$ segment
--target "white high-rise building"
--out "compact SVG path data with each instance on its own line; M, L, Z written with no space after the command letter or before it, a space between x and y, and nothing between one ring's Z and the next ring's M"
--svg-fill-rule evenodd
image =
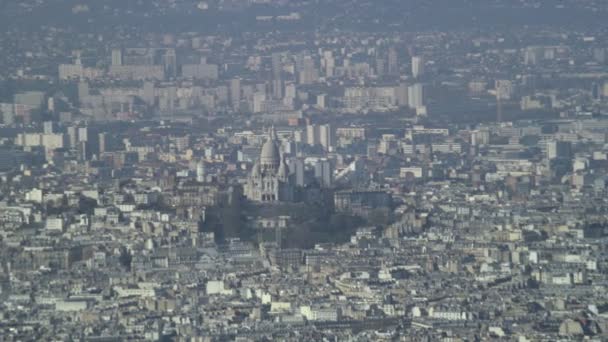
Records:
M316 104L317 108L321 109L325 109L326 105L326 99L327 95L325 94L318 94L316 98Z
M307 125L306 132L306 141L308 145L314 146L320 144L319 133L319 129L317 125Z
M496 80L495 83L495 87L496 95L497 99L506 100L508 100L512 98L514 93L514 87L512 81L508 80Z
M314 59L310 56L303 57L301 68L299 72L299 83L306 85L316 83L318 80L318 71L316 68Z
M206 180L206 170L204 161L200 161L197 165L196 172L196 178L198 182L204 183Z
M330 55L331 56L326 56L323 61L325 73L326 78L327 77L333 77L334 75L335 63L335 59Z
M253 113L259 113L264 111L265 109L266 95L264 92L256 92L253 96Z
M473 146L477 146L488 145L490 142L490 131L487 129L479 129L481 130L476 130L472 132L471 137L471 145Z
M14 105L11 103L0 103L0 118L3 124L10 125L14 124Z
M236 78L237 79L232 79L230 83L230 99L233 110L237 111L240 107L241 93L241 83L240 79Z
M78 143L78 127L74 126L69 126L68 128L67 126L68 143L70 148L74 149L77 147Z
M54 132L54 122L50 121L45 121L43 124L43 128L44 134L53 134Z
M112 52L112 66L122 66L123 62L122 61L122 50L120 49L113 49Z
M324 124L326 125L321 125L318 127L319 131L319 141L320 145L322 145L326 151L329 151L333 149L334 145L334 135L332 126L329 124Z
M285 93L284 95L285 99L292 99L292 100L296 98L297 92L296 85L292 83L285 85Z
M409 107L413 109L419 108L424 106L424 100L423 85L420 83L416 83L408 88L408 99Z
M89 129L86 127L79 127L78 130L78 142L87 142L89 139Z
M424 61L423 57L419 56L413 56L411 60L412 74L413 78L417 78L420 76L424 73Z

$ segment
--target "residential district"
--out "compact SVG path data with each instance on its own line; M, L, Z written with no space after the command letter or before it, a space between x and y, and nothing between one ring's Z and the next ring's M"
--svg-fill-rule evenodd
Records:
M0 123L0 341L533 341L608 340L608 43L605 20L608 9L603 1L451 1L412 1L411 7L399 1L139 1L28 1L0 4Z

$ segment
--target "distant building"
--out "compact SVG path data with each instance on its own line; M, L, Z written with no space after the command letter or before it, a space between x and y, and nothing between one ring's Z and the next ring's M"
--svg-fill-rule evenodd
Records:
M314 169L315 177L319 183L323 187L332 187L334 177L333 172L333 166L330 160L326 159L322 159L317 161L314 165Z
M318 127L319 133L319 144L327 151L328 151L332 150L335 144L335 137L334 133L333 128L330 124L324 124L326 125L321 125Z
M293 269L298 267L302 264L303 258L301 249L280 249L278 250L274 250L270 255L270 260L273 265L275 265L281 269Z
M344 100L344 107L350 111L357 111L365 109L380 110L390 109L397 106L397 87L349 87L345 89Z
M362 191L350 190L348 191L339 191L334 194L334 201L335 209L340 212L351 212L363 216L367 216L372 210L385 208L386 209L390 207L392 200L390 194L384 191L370 191L364 190Z
M424 92L423 85L419 83L415 83L417 84L411 85L408 89L408 104L411 109L416 109L424 106Z
M398 76L399 72L399 57L397 51L394 47L389 48L388 57L388 74L391 76Z
M319 133L319 127L316 125L310 124L312 125L307 125L306 130L306 141L308 145L313 146L320 144Z
M509 100L513 97L514 93L514 87L512 81L508 80L496 80L495 83L495 90L497 99L504 100Z
M566 159L570 159L572 155L572 150L571 143L566 141L549 141L546 146L546 150L547 158L550 160L561 158Z
M204 183L206 180L206 170L204 161L200 161L197 165L196 170L196 178L198 182Z
M113 49L112 52L112 58L111 65L116 66L121 66L123 65L122 58L122 50L120 49Z
M420 76L424 73L424 61L423 57L419 56L413 56L411 60L412 75L414 78L418 78Z
M200 64L188 64L182 65L182 76L186 78L201 79L207 79L214 80L218 79L219 75L219 70L217 65L213 64L208 64L202 61Z
M230 82L230 99L233 110L237 111L240 107L241 93L241 80L237 78L238 79L232 79Z

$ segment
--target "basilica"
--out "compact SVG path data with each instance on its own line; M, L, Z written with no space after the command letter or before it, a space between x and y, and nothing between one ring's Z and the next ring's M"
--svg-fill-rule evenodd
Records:
M292 202L294 199L295 187L291 181L289 169L280 151L279 143L277 137L276 132L273 127L269 134L268 140L263 144L261 151L259 160L255 163L248 178L244 191L246 197L250 200L258 202Z

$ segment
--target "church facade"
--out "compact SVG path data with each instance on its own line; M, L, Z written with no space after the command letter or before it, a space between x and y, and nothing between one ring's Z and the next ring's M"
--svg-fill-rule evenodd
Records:
M290 202L294 201L295 187L291 181L289 169L281 153L275 130L272 128L268 139L264 144L261 151L259 159L254 165L248 178L244 188L245 196L250 200L258 202Z

